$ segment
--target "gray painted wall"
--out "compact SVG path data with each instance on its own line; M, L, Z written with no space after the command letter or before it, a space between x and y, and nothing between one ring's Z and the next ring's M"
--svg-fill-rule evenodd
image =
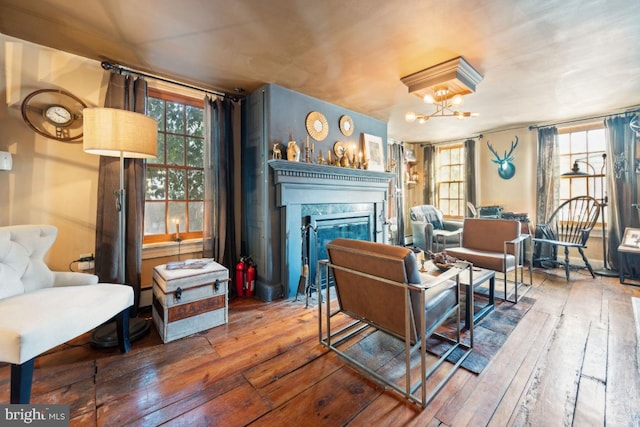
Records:
M318 99L307 96L273 84L266 84L247 97L243 103L242 148L243 209L245 221L242 236L242 255L251 255L257 266L258 279L256 285L256 294L263 299L270 300L284 296L283 282L286 275L281 271L280 262L286 254L280 238L283 227L280 209L275 206L273 175L267 163L271 158L271 149L274 143L281 143L285 155L287 142L292 138L298 142L303 160L305 140L308 134L306 128L306 116L313 111L321 112L326 118L328 123L328 137L322 141L316 141L309 136L309 142L315 145L314 162L320 150L326 159L327 152L338 140L350 146L354 144L360 148L361 133L365 133L382 137L385 154L387 141L387 124L381 121ZM354 133L349 137L343 135L339 128L339 120L342 115L350 116L354 125Z

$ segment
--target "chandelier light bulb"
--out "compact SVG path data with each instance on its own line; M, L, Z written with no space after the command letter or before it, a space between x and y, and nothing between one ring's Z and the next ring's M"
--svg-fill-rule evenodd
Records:
M449 91L447 88L442 87L438 88L435 88L435 96L441 99L447 97L448 93L449 95Z
M425 94L423 97L424 102L435 106L435 112L430 113L410 112L406 113L405 118L406 122L417 122L421 124L425 123L432 117L454 117L461 120L467 117L473 117L479 114L466 111L459 111L458 107L464 103L464 97L462 93L455 94L446 87L439 86L432 89L430 93Z
M435 100L433 96L430 94L428 94L423 97L423 101L428 104L435 104Z

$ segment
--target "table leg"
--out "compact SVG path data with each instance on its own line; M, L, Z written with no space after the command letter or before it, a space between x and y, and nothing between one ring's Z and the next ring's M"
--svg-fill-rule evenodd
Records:
M489 305L494 306L495 304L495 275L493 275L490 279L489 301Z
M474 307L473 309L471 302L472 298L469 297L470 295L473 291L472 285L465 285L466 293L466 299L465 303L466 307L465 314L465 328L469 331L472 320Z

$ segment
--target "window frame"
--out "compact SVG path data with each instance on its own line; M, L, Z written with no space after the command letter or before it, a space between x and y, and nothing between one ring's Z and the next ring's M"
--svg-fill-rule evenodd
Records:
M164 200L150 200L146 199L146 177L145 180L145 210L148 203L165 203L165 209L166 233L162 234L143 235L143 244L171 242L176 240L176 232L172 227L171 218L169 218L169 203L174 200L168 200L169 194L166 190ZM171 90L148 87L148 97L158 99L167 102L173 102L202 109L204 114L204 101L205 100L182 94L169 91ZM170 165L166 164L166 153L167 147L165 142L164 146L165 152L165 163L161 164L147 162L146 168L161 168L168 171L172 169L175 170L188 171L201 169L204 175L204 163L202 168L196 168L185 164L181 165ZM185 231L185 224L180 223L180 239L182 240L203 238L203 231ZM188 188L186 188L187 194L185 201L185 215L189 216L189 207ZM185 156L188 148L187 139L194 135L188 135L185 127ZM166 130L159 130L159 134L167 134ZM204 196L202 200L195 200L198 202L204 202ZM168 133L171 135L177 135L173 133ZM203 116L203 126L204 124L204 115ZM204 142L204 133L202 138Z
M601 202L604 188L598 188L601 179L603 184L606 188L606 177L603 172L602 168L596 168L603 163L597 161L599 157L606 153L606 135L604 135L605 140L603 149L589 149L589 132L600 131L604 132L605 128L603 123L592 123L584 125L566 127L558 130L558 136L561 139L561 135L570 135L585 132L585 149L581 151L574 151L570 139L568 150L562 147L558 147L558 159L561 169L560 179L569 181L569 192L568 197L563 197L562 192L559 197L559 203L562 203L570 198L585 195L584 193L580 194L574 193L581 190L575 189L574 182L584 180L584 186L586 194ZM564 173L570 170L575 160L578 160L578 166L584 171L589 175L569 176L565 176ZM589 166L583 161L589 161ZM564 142L560 139L559 144ZM568 159L568 161L563 161L563 159Z
M447 212L443 212L444 217L452 219L460 219L464 218L465 208L466 165L464 144L461 142L437 146L436 149L436 173L435 196L438 208L442 211L440 193L440 186L455 184L459 186L459 197L455 199L451 198L446 198L450 205L453 200L458 201L460 215L452 215ZM451 168L453 166L458 166L460 170L460 180L454 180L450 179L446 181L441 179L441 172L443 167L447 167ZM450 162L445 165L442 164L442 152L446 150L450 152L457 149L460 153L459 163L453 163Z
M563 143L561 135L570 135L585 132L585 150L581 151L573 151L571 145L571 140L569 139L569 148L558 147L558 160L561 167L561 187L564 180L568 180L569 192L568 197L563 196L562 189L559 194L559 205L571 198L584 195L588 195L594 198L599 202L603 201L606 193L607 180L603 167L597 168L597 166L602 165L601 161L597 161L599 157L606 153L606 134L603 135L604 141L604 145L603 149L596 149L590 150L589 143L589 132L598 131L605 132L605 127L603 123L590 123L574 126L570 126L558 129L559 144ZM563 174L571 169L575 160L583 160L578 162L579 168L589 175L573 176ZM586 192L578 194L579 190L574 189L574 183L584 179L584 188ZM602 219L599 219L594 228L602 228ZM600 215L604 215L605 224L608 224L608 219L605 212L601 210ZM568 158L569 162L563 162L563 158ZM592 164L594 159L596 160L596 167ZM589 160L589 166L583 162Z

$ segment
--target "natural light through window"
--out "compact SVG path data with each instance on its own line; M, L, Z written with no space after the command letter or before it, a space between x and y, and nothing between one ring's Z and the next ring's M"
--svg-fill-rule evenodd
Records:
M603 127L599 128L565 132L560 131L559 138L560 169L562 173L570 171L576 161L581 172L586 172L588 176L566 176L561 180L560 195L561 202L576 196L587 195L594 197L599 200L602 196L602 190L600 183L602 174L603 160L602 156L605 152L605 131Z
M464 186L465 177L464 148L462 144L444 146L438 147L437 154L437 169L436 178L437 186L436 190L438 207L446 217L451 217L460 218L464 216L464 199L465 195Z
M560 182L560 203L574 197L586 195L591 196L601 202L603 195L603 183L606 178L603 174L603 155L606 149L605 130L602 124L584 127L559 130L559 152L560 170L562 174L572 170L575 164L585 175L563 176Z
M147 114L158 121L158 158L147 162L144 230L145 242L168 241L174 239L178 229L182 239L201 237L203 227L204 174L203 167L204 149L203 126L203 101L150 90Z

